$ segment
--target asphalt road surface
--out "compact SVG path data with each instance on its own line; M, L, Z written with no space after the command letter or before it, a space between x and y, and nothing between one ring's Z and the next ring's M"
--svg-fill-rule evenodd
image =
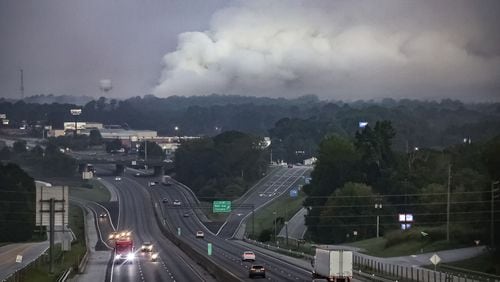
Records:
M241 279L248 280L248 270L252 263L250 262L242 262L241 257L244 251L248 249L225 238L217 236L208 230L201 222L190 204L195 200L190 198L194 196L179 185L175 184L171 186L156 185L149 188L151 195L160 209L164 218L174 230L180 229L180 237L188 242L194 248L202 254L207 255L207 244L212 242L213 248L212 259ZM264 264L267 274L267 280L272 281L311 281L311 275L310 269L305 269L288 263L267 254L256 251L256 264ZM203 231L206 237L202 239L194 237L197 231ZM181 206L173 205L174 200L181 200ZM163 203L163 199L167 199L168 203ZM185 217L185 213L190 215Z
M111 281L214 281L211 277L173 244L163 236L154 217L150 199L147 191L143 184L138 183L135 178L123 176L121 181L116 181L114 177L110 176L102 176L106 181L115 183L120 205L119 209L118 221L115 227L117 231L126 230L131 231L136 253L136 258L132 264L124 263L111 263ZM159 252L159 258L157 262L152 262L149 254L140 252L141 243L148 241L153 243L154 252ZM108 240L106 234L106 244L112 246L114 243ZM101 230L102 233L111 232Z
M257 210L265 206L283 194L288 193L292 188L296 189L299 184L303 184L303 180L302 176L310 174L311 167L300 166L291 168L283 167L278 167L269 175L252 188L250 192L243 196L242 200L238 201L232 213L230 214L222 228L218 231L218 235L223 238L231 238L235 237L236 233L240 234L243 232L237 232L243 220L248 220L252 213L252 209Z

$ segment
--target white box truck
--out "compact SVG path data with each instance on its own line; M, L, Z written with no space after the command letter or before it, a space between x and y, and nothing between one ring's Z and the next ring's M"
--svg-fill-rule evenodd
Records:
M313 279L325 279L328 281L352 281L353 271L352 263L353 259L353 254L351 251L337 250L329 250L317 248L316 253L314 258L313 269Z

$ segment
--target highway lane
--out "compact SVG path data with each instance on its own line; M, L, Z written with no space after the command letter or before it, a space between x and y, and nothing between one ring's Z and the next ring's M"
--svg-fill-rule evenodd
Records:
M248 280L248 269L252 263L246 262L241 262L241 254L247 249L229 240L217 236L209 231L196 216L190 206L186 204L188 201L187 196L192 195L176 185L167 187L163 186L154 186L150 189L154 198L156 198L161 208L163 215L176 231L179 226L181 230L181 237L186 240L195 248L200 252L206 254L208 241L213 244L213 253L212 257L216 262L220 262L230 271L239 277L244 280ZM256 252L257 258L256 263L262 264L266 267L268 280L273 281L311 281L311 271L294 266L263 253ZM199 230L205 231L205 239L199 239L195 238L195 233ZM171 205L174 199L182 200L183 205L179 207ZM168 204L161 203L162 198L167 198L169 202ZM187 217L183 216L185 212L189 212L191 216Z
M132 237L137 250L137 258L133 264L119 264L113 265L113 270L112 281L211 281L211 278L173 244L163 236L155 220L149 195L143 185L132 178L122 177L122 181L117 181L116 185L120 201L119 230L128 230L132 231ZM147 240L153 243L154 249L160 253L160 259L156 262L151 262L149 255L142 254L139 250L141 244Z
M232 238L239 234L238 238L240 240L243 232L238 232L238 229L243 221L247 220L252 213L252 208L257 210L267 205L285 193L303 183L303 178L301 177L310 173L311 168L302 166L298 167L289 168L283 167L277 168L275 172L265 181L259 182L257 187L252 188L252 191L245 196L243 200L238 202L238 203L226 220L224 224L218 232L218 235L224 238Z

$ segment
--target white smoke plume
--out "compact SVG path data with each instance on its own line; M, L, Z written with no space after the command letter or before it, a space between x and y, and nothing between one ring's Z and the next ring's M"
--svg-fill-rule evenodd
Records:
M223 94L294 97L306 94L314 94L327 99L363 99L387 97L404 98L425 98L498 99L500 75L499 29L493 17L474 8L475 1L313 1L257 0L237 2L233 5L217 12L212 18L209 30L201 32L187 32L179 35L177 51L166 54L163 59L164 67L159 83L153 91L156 96Z

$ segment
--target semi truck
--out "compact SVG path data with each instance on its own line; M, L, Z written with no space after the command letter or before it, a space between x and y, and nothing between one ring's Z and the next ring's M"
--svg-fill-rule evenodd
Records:
M317 248L316 251L313 263L313 279L325 279L328 281L333 281L337 282L342 281L348 282L352 281L353 272L352 268L353 254L351 251L339 250L329 250Z
M127 238L120 238L115 242L114 257L115 262L124 262L133 263L133 261L135 257L134 248L132 239L129 237L125 237Z

